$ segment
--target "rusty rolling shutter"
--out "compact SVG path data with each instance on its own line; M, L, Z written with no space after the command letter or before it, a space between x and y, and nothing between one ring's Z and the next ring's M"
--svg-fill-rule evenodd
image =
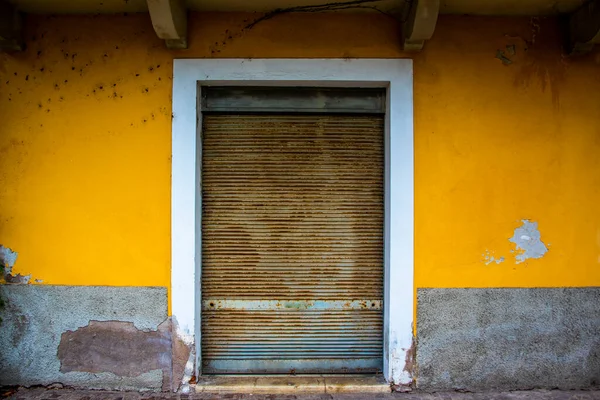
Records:
M383 223L383 116L339 114L242 115L204 114L203 120L202 183L202 329L201 334L203 373L327 373L378 372L382 370Z

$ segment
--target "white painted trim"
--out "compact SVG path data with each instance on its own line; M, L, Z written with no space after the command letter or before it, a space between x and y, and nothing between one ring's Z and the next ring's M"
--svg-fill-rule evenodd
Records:
M385 140L385 229L384 249L385 277L384 306L384 375L388 381L398 384L410 383L411 378L408 372L404 371L406 352L412 345L413 299L413 223L414 217L413 194L413 124L412 61L407 59L176 59L174 63L173 88L172 155L172 261L171 282L172 314L177 320L182 334L191 341L200 333L200 231L201 205L200 176L201 144L199 140L198 84L227 85L374 87L388 87ZM199 340L196 340L197 368L200 364Z

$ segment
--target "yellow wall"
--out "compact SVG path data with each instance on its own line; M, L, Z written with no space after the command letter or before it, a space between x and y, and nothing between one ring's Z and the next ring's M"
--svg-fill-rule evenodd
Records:
M190 20L190 50L170 53L154 34L147 15L84 17L28 17L26 30L27 52L0 58L0 243L20 253L14 270L50 284L121 285L170 285L170 146L172 58L177 57L401 57L399 27L393 19L379 14L354 14L282 15L261 23L249 30L243 28L257 16L250 14L194 14ZM600 54L573 60L561 57L557 24L545 20L441 17L435 36L424 52L415 56L415 257L417 287L574 286L600 286ZM551 248L545 257L517 265L508 240L522 218L538 222L542 239ZM495 58L497 49L515 44L513 63L507 66ZM485 264L485 254L507 257L502 264Z

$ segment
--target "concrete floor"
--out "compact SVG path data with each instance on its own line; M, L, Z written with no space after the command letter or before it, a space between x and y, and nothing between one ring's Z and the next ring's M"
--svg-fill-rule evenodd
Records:
M463 393L457 392L427 393L416 391L400 393L392 391L389 384L380 376L367 375L363 376L359 375L261 376L211 376L203 377L195 384L187 388L188 393L126 392L94 390L75 390L58 387L48 388L16 388L0 390L0 399L31 400L177 400L185 399L214 400L351 400L376 399L401 400L580 400L600 400L600 391L574 391L542 390L499 392Z
M366 375L318 375L276 376L237 376L212 376L202 377L193 388L196 393L213 393L217 394L234 393L257 394L307 394L376 393L391 393L390 385L386 382L382 376Z
M355 400L374 399L397 400L600 400L600 391L532 391L465 393L452 392L440 393L337 393L305 394L301 393L293 394L225 394L205 393L183 394L140 392L79 391L60 389L62 390L40 388L28 389L21 389L3 394L0 390L0 398L20 400L180 400L184 399L211 400Z

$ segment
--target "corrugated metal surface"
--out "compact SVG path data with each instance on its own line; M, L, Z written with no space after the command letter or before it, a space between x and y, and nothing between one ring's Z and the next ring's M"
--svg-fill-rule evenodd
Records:
M202 223L202 356L204 373L377 372L382 366L383 222L383 116L321 115L209 115L203 116Z

